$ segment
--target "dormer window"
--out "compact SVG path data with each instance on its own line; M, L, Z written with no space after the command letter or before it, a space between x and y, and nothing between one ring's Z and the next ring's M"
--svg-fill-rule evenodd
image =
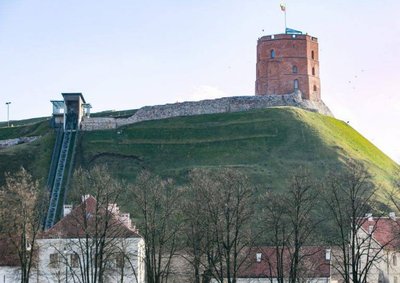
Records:
M270 57L271 59L275 58L275 51L273 48L270 52Z
M297 66L293 66L292 69L292 73L297 73L298 71L298 70Z
M256 260L257 262L261 262L262 256L262 254L260 253L256 253Z

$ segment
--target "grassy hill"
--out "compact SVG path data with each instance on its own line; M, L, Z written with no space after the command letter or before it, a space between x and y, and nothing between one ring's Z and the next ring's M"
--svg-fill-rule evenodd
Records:
M98 163L107 163L113 173L120 178L132 180L141 169L146 168L162 176L176 178L178 182L183 180L190 169L197 167L211 167L221 166L236 167L248 174L256 185L280 189L284 187L289 175L298 167L308 168L317 177L322 177L331 170L345 170L343 163L350 158L364 161L377 181L383 186L382 192L390 190L394 171L400 167L347 124L334 118L292 107L281 107L255 111L173 118L162 120L144 122L123 127L116 130L87 132L81 133L77 158L78 165L88 167Z
M101 163L106 163L115 177L131 181L141 169L148 169L162 176L175 178L178 183L183 182L189 170L198 167L212 167L222 166L238 168L247 174L255 184L261 188L283 189L290 174L299 167L308 168L316 177L321 178L331 170L340 171L345 169L344 162L349 159L355 159L363 161L375 177L375 181L382 185L381 196L386 192L391 190L394 175L399 166L347 124L334 118L296 108L281 107L255 111L171 118L163 120L144 122L130 125L114 130L86 132L81 132L76 153L76 166L88 167ZM48 121L0 129L0 139L34 135L39 135L43 137L33 143L20 145L6 149L0 149L0 172L12 171L22 165L32 172L35 177L46 180L55 135L48 127ZM1 175L0 184L4 181Z
M0 128L0 140L11 139L21 137L40 136L39 139L31 143L22 144L7 148L0 148L0 185L4 184L4 173L9 172L14 172L22 166L26 168L33 176L41 181L41 183L46 182L49 166L51 156L55 139L55 134L49 127L49 122L45 119L39 119L37 123L34 118L29 120L18 121L17 126Z

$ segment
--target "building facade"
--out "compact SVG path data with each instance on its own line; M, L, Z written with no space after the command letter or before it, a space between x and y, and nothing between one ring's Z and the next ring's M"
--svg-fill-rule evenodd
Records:
M304 99L319 101L321 98L321 90L319 72L319 62L318 39L309 35L299 34L278 34L276 35L270 35L259 38L257 44L257 53L256 76L255 91L256 95L282 95L300 91Z
M64 206L64 217L52 227L43 233L37 241L38 251L38 282L104 282L117 283L122 282L145 283L145 244L143 239L132 224L128 213L120 213L117 204L99 204L91 195L87 195L82 198L82 203L72 210L72 206Z

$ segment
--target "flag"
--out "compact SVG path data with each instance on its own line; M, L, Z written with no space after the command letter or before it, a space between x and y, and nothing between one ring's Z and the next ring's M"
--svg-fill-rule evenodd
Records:
M286 7L285 4L280 4L281 11L285 12L286 11Z

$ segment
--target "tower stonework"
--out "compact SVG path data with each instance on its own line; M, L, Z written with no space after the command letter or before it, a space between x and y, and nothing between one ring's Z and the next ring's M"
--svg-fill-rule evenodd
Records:
M318 39L309 35L299 34L279 34L264 36L258 39L257 48L257 58L255 91L256 95L279 95L288 94L300 91L304 100L321 101L320 91L319 64Z

